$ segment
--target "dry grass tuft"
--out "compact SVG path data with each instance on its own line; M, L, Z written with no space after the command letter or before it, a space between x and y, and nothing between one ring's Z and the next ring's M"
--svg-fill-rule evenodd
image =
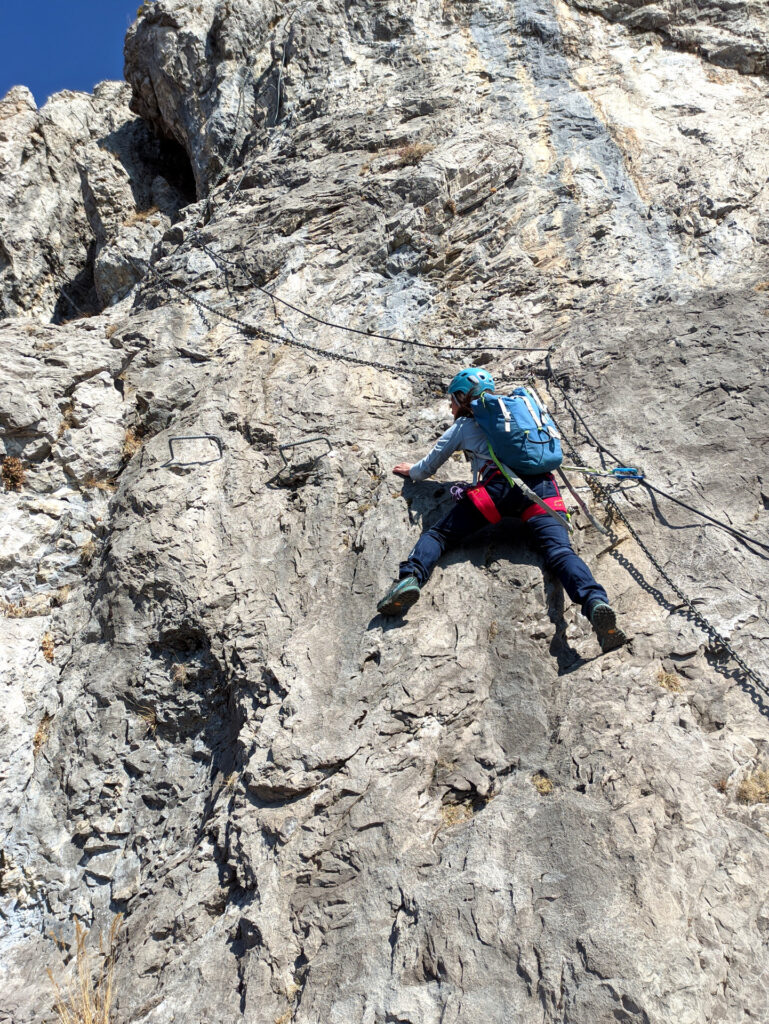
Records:
M117 489L117 484L115 480L111 479L101 480L92 475L90 475L83 480L83 486L88 489L96 489L104 491L113 492Z
M123 226L128 227L148 220L160 212L159 211L158 207L153 205L146 210L138 211L131 215L123 222Z
M158 723L156 709L146 705L137 707L137 715L147 724L147 733L153 737L156 732Z
M142 442L140 434L133 428L130 427L126 429L123 444L122 455L125 460L129 460L141 448Z
M50 725L53 720L53 716L45 712L38 726L33 739L33 753L34 757L38 756L39 752L48 740L50 733Z
M84 544L80 550L80 561L83 566L89 566L93 560L96 550L96 544L92 537Z
M23 601L17 604L16 604L2 600L0 603L0 612L8 618L14 619L27 617L28 614Z
M1 474L6 491L20 491L25 479L25 471L21 460L14 456L3 458Z
M531 779L532 783L537 791L543 796L550 795L554 791L555 785L551 779L544 772L537 772Z
M51 632L45 632L41 641L41 649L45 660L49 663L53 663L55 649L54 638Z
M111 324L106 328L105 333L106 338L111 338L117 331L119 329L117 324Z
M229 792L234 792L239 776L238 771L233 771L228 777L225 783L225 790Z
M715 787L720 793L724 794L727 792L728 782L727 777L722 777L716 782Z
M171 667L171 677L174 683L184 686L187 683L189 676L187 665L176 663Z
M55 1009L60 1024L113 1024L112 1007L114 995L113 983L117 941L122 924L122 915L118 914L113 918L106 952L102 945L101 935L99 941L99 953L102 959L100 969L95 974L92 962L92 955L85 946L89 933L76 919L76 980L67 978L64 990L57 982L51 970L46 971L55 991ZM62 942L55 940L61 950Z
M68 403L62 410L62 419L58 429L58 437L61 437L67 430L72 428L74 424L74 409L72 403Z
M748 805L763 803L769 803L769 769L758 769L742 780L737 788L737 798L739 802Z
M469 821L473 816L473 810L471 805L467 804L443 804L440 809L441 817L443 820L443 827L449 827Z
M673 693L679 693L683 692L682 681L681 677L675 672L670 672L660 669L656 677L657 681L660 686Z
M754 290L757 292L769 291L769 280L765 280L757 283L754 286Z
M397 152L398 159L397 166L403 167L416 165L429 153L434 149L434 145L423 143L412 143L399 148Z

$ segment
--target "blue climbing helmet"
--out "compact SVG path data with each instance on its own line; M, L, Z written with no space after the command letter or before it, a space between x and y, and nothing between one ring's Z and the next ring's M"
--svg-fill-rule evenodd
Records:
M477 398L484 392L488 391L495 392L495 384L493 378L489 372L481 368L472 367L462 370L454 376L449 385L448 390L448 395L461 394L466 395L469 400Z

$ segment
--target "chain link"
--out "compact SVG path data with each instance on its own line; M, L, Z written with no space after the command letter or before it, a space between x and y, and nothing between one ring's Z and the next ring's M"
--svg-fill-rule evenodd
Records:
M400 367L344 353L332 352L296 339L276 335L262 327L247 322L207 303L196 297L188 290L176 284L164 276L154 267L149 267L151 274L164 290L175 292L194 305L200 313L206 312L233 324L244 334L257 337L274 344L291 346L334 361L343 362L384 370L393 374L406 377L416 377L427 383L442 387L444 382L443 377L422 368Z
M616 545L620 539L614 528L615 522L621 522L660 577L670 588L679 600L687 609L693 620L706 635L715 643L716 647L727 653L739 667L744 675L748 679L769 697L769 687L754 670L750 667L732 645L695 606L693 602L672 578L635 529L616 501L614 493L605 487L594 477L587 476L587 481L594 495L607 509L607 524L612 545ZM559 425L559 430L571 457L581 467L588 465L569 441ZM549 365L549 378L558 387L566 403L570 404L563 387ZM763 706L764 701L759 695L755 695Z

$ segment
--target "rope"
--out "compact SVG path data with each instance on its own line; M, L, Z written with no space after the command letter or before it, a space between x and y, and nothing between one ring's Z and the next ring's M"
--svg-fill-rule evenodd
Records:
M331 360L385 370L398 376L417 377L428 383L443 386L443 377L422 368L399 367L374 360L369 360L346 353L335 353L296 339L278 336L259 326L247 322L209 304L192 295L190 291L176 284L164 276L154 267L150 265L149 270L160 286L166 290L175 292L194 305L197 309L211 314L234 325L244 334L257 337L277 345L289 345ZM129 259L134 262L132 257L126 253Z
M677 498L673 495L650 483L644 479L639 481L651 491L662 496L680 506L721 528L747 544L757 547L769 552L769 544L757 540L726 523L717 519ZM756 554L758 552L750 552Z
M608 490L594 477L588 476L587 480L596 497L609 508L609 533L613 546L620 540L611 522L616 518L624 524L633 539L660 576L687 609L690 616L703 632L722 650L726 652L739 667L744 675L748 679L765 694L769 697L769 687L754 670L750 667L732 645L696 607L692 601L671 577L633 527L615 499L613 493ZM578 415L576 410L553 371L548 357L549 377L558 388L566 404ZM579 466L587 465L572 444L566 440L570 455ZM748 686L754 699L765 713L769 710L761 695Z
M621 481L629 480L644 486L650 491L660 495L727 532L747 545L763 549L769 552L769 545L754 538L725 522L714 517L687 503L649 482L643 473L633 476L621 472L616 469L609 471L598 471L586 466L583 461L581 468L583 472L612 476ZM584 429L586 434L598 450L615 462L619 461L617 456L596 438L554 374L548 360L548 367L550 375L559 388L565 403ZM751 550L751 554L764 558L757 552ZM654 512L659 521L664 522L659 515Z
M386 335L333 322L317 316L270 291L255 281L253 272L247 267L235 260L228 259L217 253L203 242L200 246L221 270L224 264L245 273L251 280L254 287L274 301L278 302L305 317L323 326L370 338L383 340L395 343L435 350L444 351L448 348L453 352L474 352L482 348L487 350L523 352L551 352L551 346L531 348L495 344L481 343L471 346L454 346L447 343L436 344L390 335Z

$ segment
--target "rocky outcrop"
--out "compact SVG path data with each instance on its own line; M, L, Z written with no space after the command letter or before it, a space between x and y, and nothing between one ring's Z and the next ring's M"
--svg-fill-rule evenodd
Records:
M43 304L1 324L0 421L5 456L23 467L0 497L4 584L0 637L8 655L2 705L0 1021L54 1019L45 966L63 972L49 933L71 944L74 916L106 935L116 912L126 915L114 975L118 1022L490 1022L684 1024L763 1017L766 1000L768 808L756 783L769 758L767 711L732 653L769 680L766 529L767 202L765 82L561 3L323 3L280 9L260 0L192 4L163 0L143 8L125 43L133 109L186 151L199 194L183 208L159 165L134 209L156 204L169 220L128 225L132 176L91 145L80 200L108 305L95 315L52 326ZM390 466L422 455L448 419L439 382L480 360L504 383L532 375L579 458L643 466L657 491L624 483L612 545L578 516L574 544L606 585L633 638L629 647L601 658L589 629L512 522L447 555L404 622L379 618L374 605L421 529L446 509L448 482L466 473L453 461L431 483L401 484ZM153 265L125 297L122 251ZM608 513L576 474L573 479L600 519ZM333 322L434 347L340 331ZM731 652L702 630L699 614L730 642Z
M654 32L668 44L699 55L718 66L735 69L744 74L766 75L769 70L769 47L767 43L769 20L765 7L746 0L705 0L683 0L662 0L656 3L648 3L643 0L573 0L574 4L581 9L598 13L609 20L619 22L635 32Z
M58 321L92 313L122 298L142 275L152 248L187 200L186 163L172 148L159 142L145 123L129 116L127 86L105 82L91 95L65 92L54 95L39 112L28 89L13 88L0 103L0 167L3 171L0 193L0 316L34 315Z

